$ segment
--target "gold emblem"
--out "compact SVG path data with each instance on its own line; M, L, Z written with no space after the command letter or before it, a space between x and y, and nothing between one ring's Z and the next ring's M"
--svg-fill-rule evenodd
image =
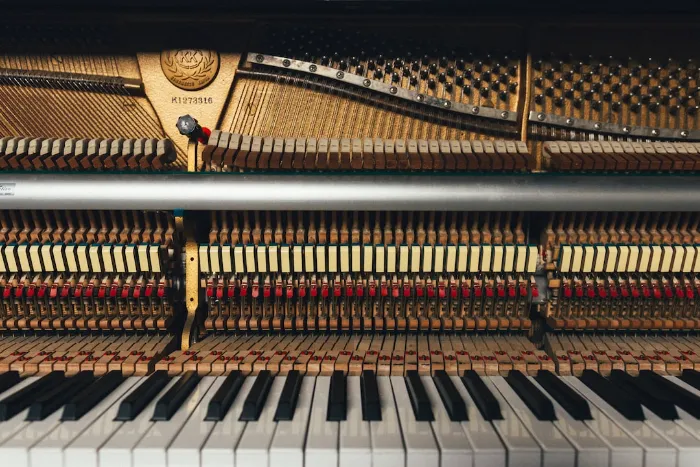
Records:
M219 66L219 57L217 52L205 50L191 49L165 51L161 53L161 67L165 75L169 81L179 88L191 91L202 89L211 83L217 74Z

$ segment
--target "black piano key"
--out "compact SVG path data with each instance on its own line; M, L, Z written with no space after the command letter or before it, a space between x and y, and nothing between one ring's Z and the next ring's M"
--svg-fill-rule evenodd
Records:
M170 380L166 370L158 370L152 374L124 399L120 404L115 421L131 421L135 419L154 398L168 383Z
M430 402L417 370L408 370L404 378L413 409L416 421L434 421L434 416Z
M467 370L461 378L463 383L470 394L482 416L486 421L499 420L503 420L499 402L491 392L478 374L473 370Z
M591 370L584 370L579 378L587 386L607 403L629 420L636 421L644 421L645 418L641 404L638 399L632 397L627 393L595 371Z
M518 395L530 409L538 420L543 421L553 421L557 420L553 405L549 399L537 389L533 383L521 372L517 370L510 370L505 379Z
M199 383L201 379L195 371L186 371L181 378L157 401L151 421L168 421L177 411Z
M20 382L21 379L18 371L7 371L7 372L0 374L0 393L4 392Z
M610 375L609 379L626 393L630 397L634 397L646 407L664 420L675 420L679 418L675 405L664 397L654 385L647 380L641 380L632 376L621 370L613 370Z
M468 420L466 404L460 395L449 376L444 370L436 370L433 377L434 382L443 403L448 413L451 420L458 422Z
M273 381L272 373L268 370L262 370L258 375L251 389L244 402L244 405L238 421L257 421L263 408Z
M10 419L29 406L46 391L61 383L65 378L64 372L54 371L44 376L0 401L0 421L5 421Z
M695 418L700 418L700 397L693 393L669 380L661 375L649 370L641 370L638 379L641 381L645 381L659 389L655 393L656 397L661 397L687 412Z
M640 401L643 405L663 419L671 421L679 418L676 407L673 402L668 401L654 384L647 380L641 380L632 376L621 370L612 370L609 378L613 383L618 385L629 397L633 397Z
M227 414L233 402L237 396L243 383L245 378L240 371L235 370L228 375L224 381L208 404L207 413L205 417L205 421L222 421Z
M303 377L298 370L290 370L285 381L275 414L274 419L276 421L288 421L293 420L297 404L300 389Z
M539 370L534 379L563 407L575 420L591 420L592 418L589 404L585 399L557 376L548 370Z
M700 390L700 373L696 370L686 369L680 374L680 379L697 389Z
M361 388L361 394L363 418L364 421L382 421L381 408L381 403L379 395L376 373L372 370L364 370L361 374L360 384Z
M330 383L330 389L327 413L327 421L345 421L347 413L347 398L346 381L344 373L339 370L332 372Z
M43 420L61 407L95 381L95 377L92 371L83 371L71 377L66 378L57 385L46 391L40 396L30 405L26 421L39 421Z
M111 371L106 374L74 396L65 406L61 417L61 421L78 420L119 386L125 379L120 371Z

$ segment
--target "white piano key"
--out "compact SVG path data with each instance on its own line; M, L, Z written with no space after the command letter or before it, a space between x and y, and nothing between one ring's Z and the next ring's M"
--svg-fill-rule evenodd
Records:
M0 447L0 459L2 459L2 465L17 467L31 467L30 454L30 448L40 441L60 424L61 410L57 410L42 421L30 422L25 425L11 437L4 440ZM14 418L26 416L26 414L19 414Z
M347 416L346 421L340 423L340 431L339 462L340 467L355 467L363 465L371 465L371 448L369 423L363 420L361 395L360 380L360 376L347 376Z
M327 410L330 387L330 376L317 376L310 417L307 441L305 448L305 464L307 467L314 466L334 466L338 465L338 450L339 422L329 422L326 420L327 416Z
M281 421L277 423L277 428L270 449L270 467L304 467L304 447L309 420L315 385L315 377L304 377L300 386L296 409L295 410L293 420L289 421Z
M451 420L432 379L430 376L422 376L421 379L431 403L432 409L435 419L431 424L440 450L440 465L443 467L457 467L473 464L473 459L472 446L462 427L460 422L455 422Z
M235 463L240 466L255 467L267 467L269 464L269 449L275 432L276 424L274 420L274 416L277 405L284 383L285 378L274 378L273 382L264 406L258 420L249 422L246 425L235 452Z
M497 432L500 436L507 450L507 454L508 467L537 467L541 466L542 451L540 447L528 430L519 419L489 378L482 377L483 382L499 403L503 419L501 420L492 420L492 424Z
M490 377L492 382L501 393L514 412L531 433L533 437L541 446L543 455L542 462L543 467L566 465L576 465L575 460L575 450L571 445L564 437L559 429L551 422L538 420L524 402L510 386L503 377L499 376Z
M204 377L203 380L214 380L195 410L167 449L167 467L191 467L200 465L200 452L216 422L205 420L209 402L213 397L224 381L226 377Z
M381 412L382 420L369 422L372 448L372 465L387 467L403 467L405 464L405 453L398 416L390 380L385 377L378 377L377 382L381 408Z
M26 409L19 413L7 421L0 422L0 443L2 443L13 436L25 427L29 422L25 421L29 409ZM28 385L38 380L41 377L31 377L26 378L16 385L4 392L0 396L0 400L13 394Z
M679 419L675 422L697 437L700 436L700 421L678 406L676 406L679 417ZM670 376L666 376L667 379L672 382L694 394L700 395L700 392L692 386L687 384L679 378Z
M644 451L636 442L605 413L600 410L597 406L588 400L592 418L592 420L587 420L583 422L605 443L610 451L610 463L611 467L636 467L644 465Z
M399 375L390 377L401 428L406 448L406 467L436 467L440 465L440 451L435 439L430 422L422 422L416 421L407 390L406 384L404 378Z
M254 382L255 378L251 377L247 377L244 381L233 403L225 417L222 421L216 423L201 451L201 463L202 467L217 467L234 465L235 459L235 449L246 425L246 422L239 422L238 419L244 403L245 397L249 392Z
M461 422L462 427L470 441L473 452L473 463L474 467L506 466L507 452L494 427L488 422L483 417L479 411L464 385L458 376L450 376L460 395L465 402L467 409L468 421Z
M656 431L676 448L678 454L677 463L678 467L688 467L700 465L700 445L699 438L674 421L663 420L645 407L643 408L647 423Z
M527 378L552 402L557 419L554 424L576 450L576 466L602 467L609 465L610 451L606 444L582 421L576 420L558 403L553 399L545 389L541 387L533 377Z
M117 415L121 400L126 397L142 383L148 379L145 377L129 377L122 385L127 385L128 389L122 393L120 398L115 402L104 412L84 431L76 438L75 437L64 450L64 460L66 466L98 467L99 463L98 452L99 448L122 426L124 422L114 420Z
M133 421L124 422L109 440L99 448L98 457L100 467L125 467L132 466L132 450L146 434L154 424L151 420L155 406L159 398L171 387L175 384L179 377L173 378Z
M56 467L62 465L84 465L78 464L60 463L63 458L63 452L67 445L77 438L103 414L121 399L140 378L128 378L112 392L78 420L72 421L63 421L44 438L30 449L30 459L32 467ZM63 409L57 411L62 414Z
M167 421L154 423L135 447L132 454L134 467L167 467L167 449L189 418L196 410L200 401L205 396L215 377L204 377L191 394L183 403L174 415Z
M632 421L627 419L602 399L577 378L572 376L563 376L562 379L579 392L602 413L608 417L636 442L639 444L644 451L644 467L660 467L676 465L677 454L672 444L662 437L646 423L642 421Z

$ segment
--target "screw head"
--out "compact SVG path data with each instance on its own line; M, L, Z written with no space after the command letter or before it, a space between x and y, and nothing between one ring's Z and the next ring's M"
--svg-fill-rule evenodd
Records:
M190 136L196 131L198 124L197 120L188 114L178 118L176 126L181 135L186 136Z
M651 132L652 136L659 136L659 131L657 129L653 129Z
M444 101L442 105L444 108L449 109L451 107L451 103L448 101Z
M599 123L595 123L594 125L594 129L596 130L600 130L602 127L603 126Z
M336 77L339 79L343 79L344 77L344 72L340 71L339 70L336 74Z
M291 65L291 61L288 59L284 59L282 63L284 67L289 67Z
M420 102L423 102L424 100L424 96L422 94L418 94L416 97L416 100Z
M544 121L546 118L545 114L541 113L540 112L537 116L537 119L540 121Z
M371 81L369 79L365 79L363 80L363 84L365 87L369 87L371 85Z
M630 132L630 128L625 126L625 127L622 128L622 130L624 133L628 133Z
M574 120L571 118L567 118L566 120L566 124L570 126L574 124Z
M471 112L475 115L477 115L479 112L479 107L476 107L476 106L472 108Z
M682 130L684 131L680 131L682 132L680 133L683 138L685 138L689 136L689 134L687 130Z
M317 70L317 66L315 64L311 64L309 67L309 71L312 72L316 72Z
M391 86L389 90L391 94L396 94L397 92L397 88L395 86Z
M264 56L261 54L257 54L255 57L256 62L261 63L264 61Z
M509 114L507 111L503 111L500 115L502 119L507 119Z

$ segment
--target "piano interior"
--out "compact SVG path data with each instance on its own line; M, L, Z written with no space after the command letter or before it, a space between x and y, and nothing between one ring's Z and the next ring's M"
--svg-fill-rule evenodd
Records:
M100 14L96 11L12 9L0 28L0 438L0 454L14 465L245 465L348 465L359 462L393 465L696 465L700 460L700 225L696 190L674 195L673 185L692 187L700 170L700 36L695 16L635 16L623 21L590 16L485 16L405 9L316 5L310 10L286 14L240 9L216 10L192 17L169 7ZM500 193L465 198L461 186L485 191L492 182L546 200L533 204L500 202ZM546 186L552 180L560 182L582 204L562 202ZM174 208L160 181L196 200ZM216 200L220 183L253 202ZM162 432L156 437L128 434L136 425ZM56 184L77 186L79 199L68 197ZM244 192L257 181L272 181L253 196ZM400 198L381 186L393 183L405 185ZM330 182L311 196L300 188L325 181ZM140 203L148 185L157 202ZM369 189L353 191L350 183L359 180ZM40 187L29 193L22 185L31 180ZM636 187L644 195L641 201L628 193Z

